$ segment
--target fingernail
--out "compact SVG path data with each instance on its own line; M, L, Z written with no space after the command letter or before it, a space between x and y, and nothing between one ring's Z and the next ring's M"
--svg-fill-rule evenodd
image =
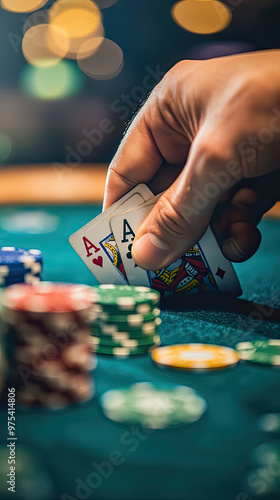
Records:
M155 270L160 269L162 264L166 259L170 253L170 249L168 245L160 238L156 235L152 233L146 233L142 236L134 243L132 248L133 258L139 266L147 269L151 269Z
M227 258L234 261L243 259L246 255L236 240L232 238L229 238L229 239L225 241L222 247L222 250L224 254L225 254Z

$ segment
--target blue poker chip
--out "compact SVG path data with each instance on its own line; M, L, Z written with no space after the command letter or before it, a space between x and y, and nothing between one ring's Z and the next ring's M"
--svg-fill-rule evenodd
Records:
M25 274L19 274L11 276L3 277L0 276L0 287L5 287L16 284L22 283L26 283L31 284L41 281L41 274L23 273Z
M20 274L27 272L34 274L42 273L41 272L43 260L41 251L36 249L24 249L13 247L0 247L0 277L6 277L11 275Z

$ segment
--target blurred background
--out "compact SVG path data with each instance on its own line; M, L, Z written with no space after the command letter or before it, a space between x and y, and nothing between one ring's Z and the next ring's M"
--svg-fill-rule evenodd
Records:
M280 4L278 0L227 0L223 2L195 0L184 0L176 3L172 0L98 0L94 3L89 0L60 0L56 1L32 0L2 0L0 14L1 69L0 81L0 161L2 166L41 164L110 162L126 127L141 103L164 74L178 61L186 58L201 59L241 52L280 47Z

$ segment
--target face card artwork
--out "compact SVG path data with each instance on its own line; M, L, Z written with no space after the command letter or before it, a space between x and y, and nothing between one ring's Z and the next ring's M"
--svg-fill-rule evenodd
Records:
M193 247L180 258L168 266L160 270L153 272L149 271L149 277L152 288L157 289L164 297L178 293L197 293L201 291L217 291L218 287L214 279L210 268L208 267L200 248L198 244Z
M108 257L112 263L118 270L123 276L126 281L127 281L127 277L118 247L114 236L112 232L109 235L104 238L104 240L100 241L100 245L102 246Z
M240 291L239 283L232 266L230 262L226 260L222 253L210 228L209 227L202 239L181 257L171 264L163 269L153 272L144 270L140 268L134 263L131 253L132 246L135 234L138 229L152 209L154 204L154 199L145 203L141 206L126 213L113 217L110 222L116 238L128 279L131 285L140 285L149 286L159 291L165 297L179 293L196 293L210 291L225 291L238 295Z
M146 185L139 185L123 197L122 199L115 203L104 212L84 226L69 238L70 243L100 283L127 284L119 250L110 227L109 218L112 213L117 213L123 210L125 211L135 207L154 196Z

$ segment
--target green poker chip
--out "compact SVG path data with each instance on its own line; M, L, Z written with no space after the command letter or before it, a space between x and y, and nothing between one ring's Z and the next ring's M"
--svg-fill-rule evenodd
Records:
M144 338L138 338L134 339L128 338L122 339L117 336L111 337L98 337L94 336L90 337L90 345L103 346L126 347L132 348L140 346L148 346L159 345L160 341L159 335L156 335Z
M280 339L270 339L268 340L255 340L243 342L236 344L235 348L238 352L240 359L248 361L255 363L263 364L275 366L280 366Z
M103 394L100 399L100 404L105 415L110 419L116 422L128 425L137 424L147 428L156 429L164 429L170 427L174 427L192 423L198 420L205 412L207 408L207 403L196 391L189 387L171 384L153 384L145 382L131 385L130 387L111 390Z
M136 304L134 308L132 309L122 309L115 306L111 306L96 304L93 305L92 308L93 313L97 315L117 315L140 314L150 314L155 306L151 304L147 303L142 303L144 304Z
M147 287L137 286L104 284L94 288L93 289L95 295L94 300L96 306L96 310L100 312L108 307L110 310L125 312L136 312L142 314L146 314L154 307L160 303L160 295L158 292ZM100 306L99 310L97 306Z
M91 331L92 335L97 336L113 336L117 335L119 336L123 335L123 338L133 338L150 336L158 334L161 320L158 318L156 319L160 321L152 322L148 322L143 324L138 327L131 327L127 324L123 325L115 324L103 324L99 326L97 325L91 325Z
M156 348L158 344L149 345L145 345L133 347L129 347L119 346L120 347L105 345L107 346L101 345L93 345L89 339L91 351L98 354L104 354L113 356L118 357L128 357L131 355L135 355L146 354L150 352L155 346Z
M96 314L92 312L90 319L90 324L97 325L117 324L120 329L128 326L136 328L140 326L144 323L155 321L159 324L160 322L158 321L160 313L160 309L154 308L151 313L145 314L139 314L117 315L112 315L108 313L104 313Z

